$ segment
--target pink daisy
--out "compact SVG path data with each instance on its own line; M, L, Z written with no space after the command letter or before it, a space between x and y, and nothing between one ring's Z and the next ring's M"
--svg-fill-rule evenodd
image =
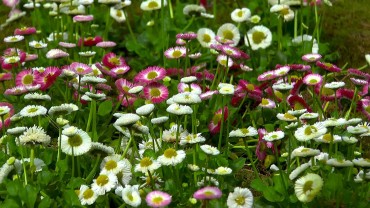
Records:
M361 111L368 119L369 121L370 119L370 99L362 99L357 103L357 107L358 111Z
M181 83L179 83L177 87L179 93L187 92L191 92L199 95L200 94L202 93L202 89L201 88L198 84L192 83L191 83L189 88L189 84Z
M130 67L126 65L122 66L120 66L112 68L111 71L112 72L116 74L117 75L122 75L129 71L130 69Z
M222 194L221 190L217 187L214 187L208 186L203 188L202 188L196 191L193 195L194 198L200 200L207 200L220 198L222 195Z
M233 60L229 57L225 55L218 55L217 59L216 59L219 64L225 67L231 67L233 64Z
M187 33L180 33L176 35L176 38L186 40L191 40L197 38L197 34L193 32L189 32Z
M27 52L25 62L28 62L33 61L38 59L38 55L36 54L28 54Z
M167 70L166 68L166 76L172 77L173 76L183 76L184 74L184 73L183 69L172 68L168 68Z
M160 103L164 101L168 98L169 93L168 89L165 85L158 83L155 82L148 85L143 88L144 96L147 100L149 100L153 103Z
M325 62L318 61L317 60L316 65L319 67L325 70L332 72L340 72L341 70L340 68L333 64Z
M28 35L35 34L36 32L36 28L34 27L21 27L23 28L19 28L15 29L14 34L15 35Z
M12 74L10 73L0 73L0 81L2 81L11 80L12 78Z
M68 53L63 51L59 49L52 49L50 50L46 53L46 57L49 59L57 59L65 57L68 57L69 55Z
M215 40L219 43L226 45L230 45L234 44L234 41L229 39L223 38L219 36L216 35L215 38Z
M275 102L270 99L266 98L262 98L262 100L260 104L259 105L260 107L265 108L269 108L271 109L276 107L276 106Z
M307 74L303 79L303 83L306 83L304 84L314 86L322 83L323 79L321 75L319 74Z
M315 62L321 59L323 57L319 54L306 54L302 56L302 60L308 62Z
M13 105L9 104L11 103L4 102L0 102L0 107L3 106L9 107L10 111L4 115L2 115L2 119L0 119L0 129L4 128L3 127L3 126L8 127L10 124L10 119L14 114L14 109Z
M354 77L350 78L351 82L358 86L363 86L369 84L369 82L365 80L361 79L353 78Z
M81 46L82 45L82 41L83 43L84 46L94 46L98 43L103 41L102 37L98 36L94 37L88 37L83 39L85 40L81 41L83 40L80 38L78 42L78 46Z
M208 70L204 70L203 72L198 72L194 75L200 80L204 80L212 82L213 81L215 76L214 74L209 72Z
M291 70L300 71L307 71L311 69L311 66L307 65L299 64L289 64L289 66Z
M23 51L23 50L16 48L7 48L4 52L4 57L17 56L20 58L20 62L24 62L26 58L26 52Z
M273 142L268 142L263 139L264 135L268 133L267 132L265 129L258 129L259 140L256 148L256 152L257 158L261 161L262 161L266 158L267 154L267 148L272 149L272 152L274 152L274 146Z
M312 109L311 109L303 98L302 96L298 95L289 95L287 98L288 103L290 106L292 108L296 110L301 109L307 109L308 112L312 112Z
M125 94L129 94L128 91L135 86L134 84L125 79L121 78L117 80L116 79L115 84L119 92Z
M35 81L36 77L31 69L27 69L29 70L24 70L20 72L16 75L16 85L19 86L28 86L36 84Z
M163 79L166 75L166 71L164 68L157 66L153 66L146 68L147 69L141 71L136 75L134 79L136 82L143 83L150 83L158 81Z
M58 45L65 48L72 48L76 47L76 44L74 43L63 42L59 42Z
M47 67L43 73L41 73L37 71L35 71L36 79L35 77L35 82L41 86L40 89L40 90L44 91L50 87L56 80L62 72L58 67L54 67L50 66L52 67Z
M6 95L21 95L27 93L28 91L25 86L21 85L22 86L18 86L8 89L6 89L4 93Z
M261 82L262 81L266 81L271 80L277 77L275 73L275 71L267 71L258 76L257 80Z
M4 5L13 9L19 4L20 0L4 0L2 1Z
M348 73L352 75L355 75L361 77L361 78L370 79L370 74L364 72L357 69L351 68L349 70L348 68Z
M111 41L103 41L98 43L97 42L96 47L105 48L111 48L116 46L117 44L115 42Z
M155 208L159 208L164 207L170 204L172 199L172 196L165 192L159 191L153 191L149 193L148 193L146 197L146 201L148 205L149 206Z
M208 91L199 95L201 99L202 100L206 100L211 99L213 95L218 94L218 90L213 90Z
M222 45L221 47L221 51L228 56L234 58L240 58L242 54L241 54L240 50L232 46L226 45Z
M187 42L183 39L179 38L176 39L176 44L179 45L185 45L186 43Z
M118 56L112 52L105 55L104 56L102 60L102 62L103 64L111 69L112 68L119 66L127 65L126 62L123 57Z
M77 15L73 17L73 21L76 22L89 22L93 20L94 20L94 16L92 15Z
M182 46L176 46L171 48L170 48L165 51L164 54L167 57L165 58L171 59L175 59L183 57L187 56L186 55L186 48Z
M274 74L278 77L281 77L287 75L290 70L290 67L288 66L282 66L274 70Z
M71 68L76 74L80 75L84 75L89 73L92 72L92 68L86 64L81 63L77 62L73 62L70 66L70 70Z
M215 112L214 116L213 116L211 121L208 126L208 128L211 134L216 134L220 132L221 122L222 118L225 122L228 117L228 109L226 105L223 109L224 109L224 115L222 115L222 108L221 108Z
M118 96L118 100L121 101L121 105L125 107L132 106L133 104L137 99L137 97L135 95L131 94L126 94L120 93Z

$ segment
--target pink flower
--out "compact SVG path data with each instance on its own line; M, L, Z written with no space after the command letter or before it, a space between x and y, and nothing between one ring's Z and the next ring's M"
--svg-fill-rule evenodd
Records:
M83 40L80 38L78 42L78 46L81 46L83 41L83 45L86 46L94 46L98 43L103 41L102 37L98 36L95 37L88 37L83 39L85 40Z
M129 94L128 91L135 86L134 84L126 80L126 79L121 78L117 80L116 80L115 84L119 92L125 94Z
M94 16L92 15L77 15L73 17L73 21L76 22L89 22L93 20L94 18Z
M70 70L71 68L76 74L81 75L85 75L91 72L92 72L92 68L86 64L81 63L77 62L73 62L70 66Z
M148 85L143 88L144 96L145 98L153 103L160 103L164 101L168 98L169 93L168 89L165 85L158 83L155 82Z
M126 94L120 93L118 96L118 100L121 101L121 105L125 107L132 106L133 104L137 99L138 98L134 95L130 94Z
M303 78L303 82L307 85L309 85L313 86L321 84L323 80L322 76L319 74L308 74Z
M270 149L272 149L273 153L275 151L273 142L268 142L263 139L263 138L267 133L268 132L264 129L258 129L259 139L256 149L256 153L257 157L260 161L262 161L266 158L267 154L267 150L266 147Z
M50 87L56 80L62 72L59 68L50 66L52 67L47 67L43 73L41 73L37 71L34 73L37 75L35 79L35 81L36 83L41 85L40 90L44 91Z
M25 62L28 62L33 61L38 59L38 55L36 54L28 54L27 52Z
M105 55L104 56L102 60L102 63L106 66L111 69L115 67L126 65L127 65L123 57L118 56L112 52Z
M29 70L24 70L20 72L16 75L16 81L15 81L17 86L29 86L37 84L35 83L35 79L36 77L33 73L31 69L27 69Z
M11 109L10 110L10 111L4 115L2 115L3 120L0 119L0 129L2 129L4 125L6 127L10 125L10 119L14 114L14 108L12 104L5 102L0 102L0 106L5 106Z
M4 5L11 8L15 8L19 3L21 1L17 0L4 0L2 1Z
M367 118L369 121L370 119L370 99L361 99L357 104L357 110L362 112Z
M134 79L136 82L149 84L150 83L162 80L166 75L166 71L164 68L157 66L153 66L146 68L147 69L141 71L136 75Z
M0 73L0 81L2 81L11 80L12 78L12 74L10 73Z
M261 82L262 81L266 81L274 79L277 77L275 73L275 71L267 71L258 76L257 80Z
M36 28L34 27L21 27L23 28L19 28L15 29L14 34L15 35L28 35L35 34L36 32Z
M191 40L197 38L197 34L193 32L190 32L186 33L180 33L176 35L176 38L181 39L187 40Z
M203 188L202 188L196 191L193 195L194 198L200 200L207 200L220 198L222 195L222 194L221 190L217 187L214 187L208 186Z
M115 47L117 44L115 42L111 41L103 41L98 43L97 42L96 47L104 48L108 48Z
M21 85L22 86L16 86L12 88L8 89L5 90L4 94L7 95L21 95L27 93L25 92L29 92L28 91L25 86Z
M312 109L311 109L303 98L302 96L298 95L289 95L287 98L288 104L289 104L291 108L296 109L300 109L304 108L307 109L308 112L312 112Z
M308 62L315 62L321 59L323 57L319 54L306 54L302 56L302 60Z
M177 59L183 57L187 56L186 55L186 48L182 46L176 46L171 48L170 48L165 51L164 54L167 57L165 58L172 59Z
M341 70L340 68L333 64L325 62L318 61L317 60L316 65L319 67L325 70L332 72L340 72Z
M148 193L146 197L146 201L148 205L149 206L155 208L159 208L164 207L170 204L172 199L172 196L165 192L159 191L153 191L149 193Z
M74 43L60 42L59 41L58 45L65 48L72 48L76 47L76 44Z
M120 66L112 68L111 71L111 72L115 74L115 76L119 75L123 75L124 74L130 70L130 67L126 65L122 66Z
M222 108L221 108L215 112L214 116L213 116L211 121L208 126L208 128L211 134L216 134L220 132L221 122L222 118L225 122L228 117L228 109L226 105L223 109L224 109L224 115L222 115Z
M48 51L46 55L47 58L50 59L57 59L65 57L68 57L69 55L68 53L63 51L59 49L52 49Z

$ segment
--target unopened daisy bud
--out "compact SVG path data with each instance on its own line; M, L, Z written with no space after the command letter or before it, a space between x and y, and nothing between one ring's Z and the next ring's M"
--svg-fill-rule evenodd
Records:
M149 20L151 21L148 21L146 25L149 26L149 27L154 25L155 23L155 21L153 20Z
M188 183L182 183L182 187L184 188L188 187Z
M197 199L193 198L189 198L189 202L192 204L196 204L197 203Z
M355 151L354 150L354 155L357 156L361 156L361 152Z
M164 82L170 82L171 80L172 79L168 76L165 76L163 79Z
M10 157L7 161L8 166L9 165L13 165L15 162L16 158L14 157Z
M279 169L275 164L273 164L270 166L270 170L275 171L275 172L280 170Z
M188 76L190 77L185 77L181 78L180 82L185 83L190 83L195 81L198 79L194 76Z
M286 152L282 154L281 153L281 157L285 157L284 158L289 156L289 153Z
M255 24L259 23L261 19L262 18L258 15L254 15L252 16L251 16L249 20L251 20L249 21Z

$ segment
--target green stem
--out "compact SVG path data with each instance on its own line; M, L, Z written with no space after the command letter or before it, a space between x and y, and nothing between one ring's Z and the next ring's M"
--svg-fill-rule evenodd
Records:
M258 172L258 171L253 161L253 159L252 155L248 146L248 144L245 138L243 138L243 141L245 148L246 149L248 158L250 161L251 162L254 173L258 179L259 177L260 179Z
M98 154L93 167L91 171L87 177L86 178L86 182L87 184L91 183L92 180L96 172L97 168L98 168L100 163L100 158L101 156L102 155Z
M225 114L224 110L225 112L224 107L224 97L222 97L222 107L221 122L221 126L219 134L218 149L219 150L221 151L222 135L224 126L224 118Z
M131 36L134 42L137 43L136 37L133 32L130 22L131 21L128 21L126 12L124 11L123 13L126 19L126 23L129 30Z

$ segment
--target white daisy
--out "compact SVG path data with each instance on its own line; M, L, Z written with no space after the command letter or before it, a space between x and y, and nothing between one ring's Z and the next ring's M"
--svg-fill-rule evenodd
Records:
M342 139L344 142L351 144L357 143L359 141L354 137L343 136Z
M108 155L113 155L115 152L113 148L111 147L98 142L92 142L91 145L90 151L95 151L97 150L104 153Z
M227 167L223 167L221 166L219 167L214 170L214 174L219 175L228 175L232 173L232 169Z
M197 39L202 46L202 47L209 48L210 48L210 45L216 43L215 38L215 34L211 29L205 28L200 28L197 33Z
M159 117L151 119L151 123L154 124L160 124L165 122L170 118L166 116L161 116L163 117Z
M332 158L326 161L326 163L327 165L335 167L348 167L353 166L353 165L352 161L347 160L343 159Z
M18 142L18 139L20 144L20 145L31 144L40 144L47 145L50 143L51 139L52 138L48 135L46 133L42 127L36 126L34 125L33 127L27 128L28 129L24 131L22 135L20 135L16 141Z
M38 93L29 93L25 95L24 98L26 100L45 100L50 101L51 99L51 97L49 95L45 94L45 95Z
M308 174L300 178L296 181L294 189L295 189L295 193L299 201L304 202L304 203L312 201L316 195L320 192L323 185L323 180L319 175L311 173Z
M283 114L284 113L279 113L278 112L277 117L279 120L288 121L296 121L297 119L297 117L296 117L291 114L287 113Z
M200 170L200 167L198 165L194 164L188 164L187 166L191 171L195 172Z
M143 89L145 87L141 86L134 86L136 87L131 87L133 88L129 89L128 93L132 94L136 94L140 93Z
M201 145L200 148L207 154L212 155L216 155L220 154L220 152L217 148L210 145L204 144L206 145Z
M186 155L184 150L176 150L172 148L169 148L164 151L163 155L159 156L157 160L159 160L157 161L163 165L167 166L171 165L174 166L180 163L185 159Z
M117 154L113 154L115 155L106 156L103 160L100 165L101 172L110 173L117 175L122 169L126 168L130 170L131 168L131 166L129 162L124 159L121 160L121 156Z
M297 140L302 141L307 141L320 136L326 133L327 132L327 128L325 126L322 122L319 122L312 125L304 125L296 130L294 134Z
M240 39L240 34L239 30L234 24L230 23L226 23L219 27L219 28L217 32L217 37L218 35L221 39L230 40L233 42L230 46L235 46L239 43Z
M185 77L181 78L180 82L185 83L191 83L197 81L197 77L193 76L187 76L189 77Z
M246 45L251 47L253 51L254 50L257 50L261 48L264 49L271 45L272 39L272 34L270 30L266 27L262 25L257 25L259 26L254 26L253 28L249 30L245 36L245 43Z
M163 1L161 0L146 0L141 3L140 8L145 11L148 11L160 9L162 6L161 2ZM162 0L164 1L164 6L168 5L166 0Z
M22 134L23 132L27 130L27 127L21 126L17 127L7 129L7 134L14 135Z
M144 105L136 109L136 114L140 115L141 116L145 116L151 113L154 109L155 108L154 104L147 104L145 105Z
M155 139L154 143L153 144L153 140L149 134L149 138L148 141L143 140L140 144L139 142L139 154L142 156L144 154L145 150L149 150L147 149L153 150L153 149L157 152L161 146L161 140L159 139Z
M274 132L270 132L264 135L263 138L266 141L271 142L279 140L283 138L284 138L285 135L283 131L272 131Z
M335 82L325 83L324 87L330 89L338 89L345 86L345 82L341 82L341 81L339 82Z
M258 133L256 129L254 127L250 126L247 128L243 128L231 131L229 134L229 137L241 137L254 136L258 135Z
M329 118L323 121L325 126L327 127L340 126L347 124L347 120L343 118L337 118L339 119L333 118Z
M293 180L304 171L311 165L309 161L308 163L305 163L301 165L295 169L290 173L289 178L291 180Z
M71 136L67 136L63 135L61 137L61 150L65 153L69 155L73 155L76 156L84 154L90 150L91 146L91 139L89 135L84 131L80 129L78 129L75 135Z
M0 183L1 185L4 180L14 168L15 167L14 164L16 160L14 157L10 157L5 164L4 163L0 169Z
M118 126L126 126L134 124L138 121L140 120L140 116L139 116L136 114L131 113L127 113L122 115L115 121L115 123L114 124Z
M0 106L0 116L3 116L9 113L11 109L7 106Z
M354 165L366 168L369 168L370 166L370 159L359 158L357 159L352 160L352 161Z
M173 100L175 103L187 105L192 104L200 103L202 101L198 94L197 94L190 92L182 92L184 93L180 93L173 96Z
M100 174L97 178L93 180L93 182L91 186L91 189L99 195L104 195L105 193L110 191L116 187L118 183L118 179L117 176L111 173L100 173Z
M210 183L216 186L219 186L219 184L218 180L213 177L209 176L204 177L202 180L201 179L198 183L197 181L197 186L202 187L204 186L206 182L209 183Z
M188 134L187 136L183 137L180 138L180 145L191 144L193 144L203 142L206 140L205 137L201 136L201 133L197 133L199 134Z
M300 120L309 119L314 119L318 117L320 115L317 113L303 113L299 118Z
M49 109L48 114L52 116L54 115L57 116L62 115L66 115L70 114L70 113L78 110L78 106L74 104L63 104L59 106L53 106Z
M176 135L178 126L177 125L173 125L169 130L164 130L162 136L163 141L170 142L175 142L176 140ZM180 126L178 138L182 138L187 136L189 134L187 130L183 129L181 125Z
M136 207L138 207L141 203L141 199L139 191L139 185L135 185L131 186L132 185L126 185L125 188L122 189L121 195L124 202L131 206Z
M152 172L157 169L161 166L161 164L155 160L149 157L144 157L139 160L140 161L137 165L136 163L135 169L134 167L135 172L141 172L145 174L146 173L149 171Z
M238 8L234 10L231 14L231 19L235 22L243 22L247 20L251 17L251 11L247 8L242 8L240 9Z
M192 114L193 112L193 111L190 106L182 105L180 105L176 103L175 103L173 104L172 104L168 107L167 107L166 111L173 114L178 115L183 115Z
M82 184L79 190L79 194L78 196L81 203L81 205L89 205L93 204L96 200L98 196L98 194L93 190L87 186Z
M224 83L220 83L218 87L219 94L224 95L233 95L235 90L234 85L230 84L226 84L226 86ZM222 84L224 85L221 85Z
M253 195L251 191L247 188L235 187L233 192L230 192L227 199L227 204L228 208L252 208L253 206Z
M27 105L27 106L23 108L20 112L20 115L24 117L33 117L37 116L44 115L47 113L47 109L45 107L38 105Z
M304 157L315 156L320 154L320 150L317 149L307 148L303 146L301 146L293 150L291 154L291 158L298 157Z
M362 134L368 132L369 130L368 128L364 126L359 125L357 126L349 126L347 127L347 131L352 134Z

